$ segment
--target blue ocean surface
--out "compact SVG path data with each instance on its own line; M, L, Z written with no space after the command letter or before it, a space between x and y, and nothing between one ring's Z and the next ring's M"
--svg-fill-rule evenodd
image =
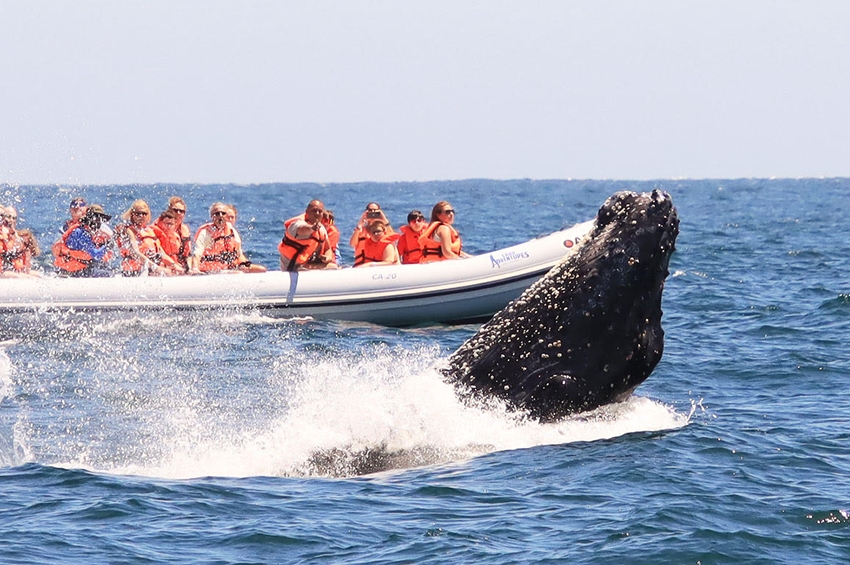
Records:
M665 353L656 370L628 401L553 424L533 423L498 408L483 410L463 405L436 370L448 355L477 330L478 325L390 328L367 324L275 318L250 310L203 313L113 314L90 318L46 315L33 326L17 327L14 316L0 319L0 561L0 563L435 563L846 563L850 558L850 307L850 179L744 180L657 181L481 180L410 183L0 187L0 203L18 206L20 226L34 229L46 254L39 259L49 269L49 250L74 195L102 204L113 215L143 197L157 213L173 193L186 198L193 228L206 221L209 205L218 200L236 204L244 243L253 261L275 268L283 220L301 212L310 198L320 198L334 211L345 241L367 201L378 201L398 226L412 207L425 211L442 198L453 203L466 252L483 253L592 218L605 199L617 190L669 191L679 211L681 230L664 294Z

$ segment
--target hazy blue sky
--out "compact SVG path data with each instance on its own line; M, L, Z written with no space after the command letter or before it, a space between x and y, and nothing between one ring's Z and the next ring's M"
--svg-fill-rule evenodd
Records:
M80 1L0 0L0 183L261 182L458 179L463 178L656 178L850 176L850 2L844 0L626 1L466 1L462 0L338 1Z

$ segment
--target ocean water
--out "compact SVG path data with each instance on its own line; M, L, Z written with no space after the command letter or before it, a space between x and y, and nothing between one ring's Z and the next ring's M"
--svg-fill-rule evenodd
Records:
M0 354L0 563L631 563L846 563L850 558L850 229L846 214L850 179L627 181L552 180L272 185L49 187L0 187L0 203L18 205L21 227L32 227L47 252L72 196L81 195L118 213L140 196L158 211L172 193L188 200L190 226L201 224L212 201L234 202L240 210L239 227L252 260L274 267L283 220L302 211L309 198L319 197L335 211L344 240L368 200L378 201L397 225L413 207L427 212L436 200L448 199L458 211L457 225L471 253L488 251L591 218L608 195L619 190L665 190L672 195L682 221L664 297L665 354L657 369L627 402L555 424L538 425L494 407L486 411L464 406L440 379L436 368L478 325L399 328L306 319L279 320L254 311L105 316L88 320L45 316L36 327L16 328L14 319L2 318Z

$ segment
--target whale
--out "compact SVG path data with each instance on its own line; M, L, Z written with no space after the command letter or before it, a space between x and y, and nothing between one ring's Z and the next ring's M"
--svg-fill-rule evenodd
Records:
M641 193L625 191L615 193L600 207L591 231L544 276L492 318L450 356L441 371L444 379L453 385L458 395L467 403L496 399L524 416L548 423L626 399L652 372L662 357L664 345L661 300L670 260L679 231L678 214L669 194L657 190Z

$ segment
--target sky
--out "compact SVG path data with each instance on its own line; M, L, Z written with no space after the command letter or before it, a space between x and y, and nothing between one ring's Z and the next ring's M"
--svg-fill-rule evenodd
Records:
M483 178L635 179L850 176L850 2L843 0L660 0L624 1L313 0L305 1L127 0L0 0L0 184L222 183L408 181Z

